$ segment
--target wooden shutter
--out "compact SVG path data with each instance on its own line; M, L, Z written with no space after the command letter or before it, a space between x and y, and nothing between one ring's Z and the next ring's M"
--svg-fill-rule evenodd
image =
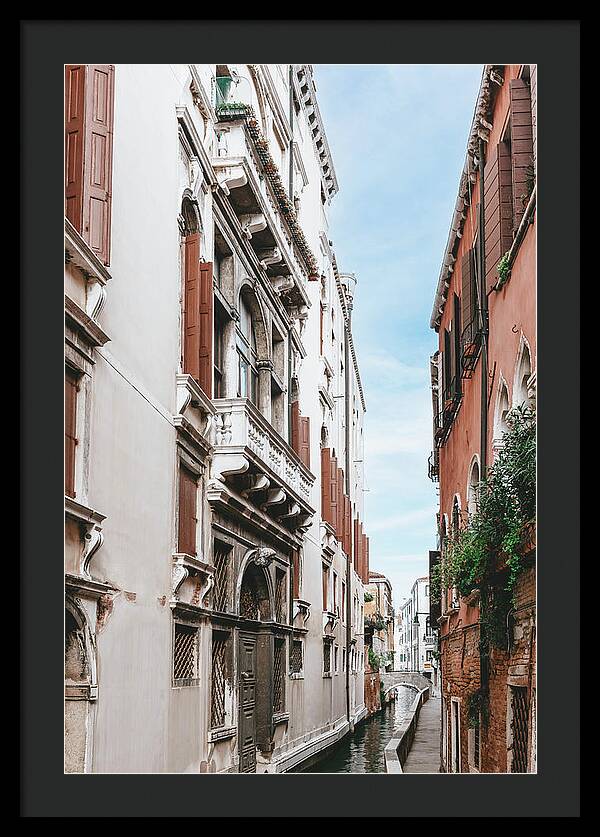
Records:
M200 286L199 259L200 233L194 233L187 236L184 241L184 360L183 367L184 373L191 375L195 380L199 381L200 375Z
M299 457L305 466L310 469L310 417L299 417Z
M337 530L338 512L338 476L337 461L336 457L331 457L330 462L330 523L335 530Z
M367 535L363 533L362 538L363 543L362 556L362 579L364 583L368 583L368 539Z
M112 156L114 101L114 67L110 65L86 65L86 92L83 188L83 236L102 262L108 266L110 262L111 216L112 190Z
M337 496L337 513L336 532L338 540L341 542L343 541L345 504L344 503L344 470L338 467Z
M85 112L85 65L65 65L65 215L78 232L82 234L83 190L83 167Z
M75 474L76 448L78 443L76 422L77 416L77 405L78 377L75 372L67 367L65 374L65 494L74 498L76 494L75 489Z
M516 232L522 219L528 198L527 194L528 190L527 182L531 174L527 172L529 167L533 166L533 135L531 97L530 87L524 79L512 79L509 86L510 97L511 125L512 186L513 196L513 231Z
M345 494L344 501L345 508L344 525L344 547L347 555L352 561L352 517L351 502L349 497Z
M455 332L456 322L451 322L451 329L448 333L449 350L446 354L447 360L447 381L448 391L447 396L451 398L453 397L456 391L455 387L456 365L456 341Z
M460 304L460 298L454 293L453 300L454 315L453 326L454 338L453 342L454 356L454 365L453 370L455 377L455 393L460 396L461 390L462 373L461 356L461 327Z
M178 552L196 556L197 499L197 479L195 475L182 465L180 465L179 480L178 525Z
M461 317L463 330L475 321L477 309L477 293L475 281L474 250L470 249L463 256L461 264ZM476 333L477 329L474 326L469 333L470 339Z
M294 451L300 456L300 418L299 403L297 400L291 403L291 445Z
M300 557L298 549L292 549L292 571L293 581L292 590L293 598L298 599L300 595Z
M199 264L200 277L199 282L200 288L199 301L200 305L199 312L199 376L198 381L205 394L212 399L213 363L213 335L214 331L213 322L213 278L212 261Z
M331 522L330 498L331 494L330 481L331 477L330 448L321 448L321 514L324 521Z
M509 250L512 243L512 179L510 150L506 143L501 142L494 148L490 149L484 170L485 251L486 267L486 287L489 292L498 281L496 266L504 254Z

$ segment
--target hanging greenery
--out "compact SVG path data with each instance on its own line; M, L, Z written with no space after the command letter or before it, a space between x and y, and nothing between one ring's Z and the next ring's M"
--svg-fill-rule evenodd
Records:
M488 473L487 478L480 483L477 509L462 528L452 534L445 544L443 559L434 568L430 582L432 596L439 602L442 590L456 587L462 597L468 596L474 589L485 590L486 595L481 608L481 626L485 641L499 647L504 647L507 633L507 615L512 606L515 587L523 568L525 548L535 525L536 497L536 444L535 413L532 408L523 406L512 410L507 418L509 429L503 436L503 445ZM504 568L509 572L498 576Z

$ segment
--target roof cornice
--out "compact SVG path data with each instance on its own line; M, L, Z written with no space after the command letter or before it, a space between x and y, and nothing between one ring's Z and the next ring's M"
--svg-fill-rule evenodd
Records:
M320 168L323 188L329 202L339 190L338 183L331 152L329 147L323 122L318 105L316 89L313 78L311 65L295 65L293 75L295 92L299 102L306 112L307 120Z

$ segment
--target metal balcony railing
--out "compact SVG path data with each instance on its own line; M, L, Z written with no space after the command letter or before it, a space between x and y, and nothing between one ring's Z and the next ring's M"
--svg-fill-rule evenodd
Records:
M428 476L431 481L435 482L439 482L439 455L437 447L430 455L428 459Z
M462 330L461 341L461 366L463 378L471 378L480 352L482 335L478 315Z

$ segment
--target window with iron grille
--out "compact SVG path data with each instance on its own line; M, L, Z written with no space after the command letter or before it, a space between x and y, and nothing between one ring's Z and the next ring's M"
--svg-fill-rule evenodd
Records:
M230 637L229 633L213 630L212 639L211 705L211 728L216 728L224 726L226 722L226 686L228 671L228 650Z
M213 610L220 612L229 612L230 608L230 594L229 590L230 584L230 570L232 547L225 543L215 539L213 551L213 559L215 570L214 577L213 600Z
M173 686L195 686L199 684L198 671L198 629L193 627L175 623L174 630L173 653Z
M511 687L511 704L512 716L510 725L512 741L511 750L512 750L511 773L527 773L528 731L528 710L527 689L524 687Z
M277 569L276 572L275 599L275 604L276 618L279 623L287 623L286 606L287 602L285 580L286 582L286 575L284 571Z
M303 669L303 645L302 640L293 640L291 645L290 658L290 674L301 674Z
M273 692L273 713L283 712L285 708L285 639L275 639L274 646L274 669Z
M79 374L67 365L65 371L65 494L71 497L76 497L75 486L76 449L78 444L77 433L77 394L79 390Z
M328 639L324 639L323 644L323 676L331 676L331 641Z

